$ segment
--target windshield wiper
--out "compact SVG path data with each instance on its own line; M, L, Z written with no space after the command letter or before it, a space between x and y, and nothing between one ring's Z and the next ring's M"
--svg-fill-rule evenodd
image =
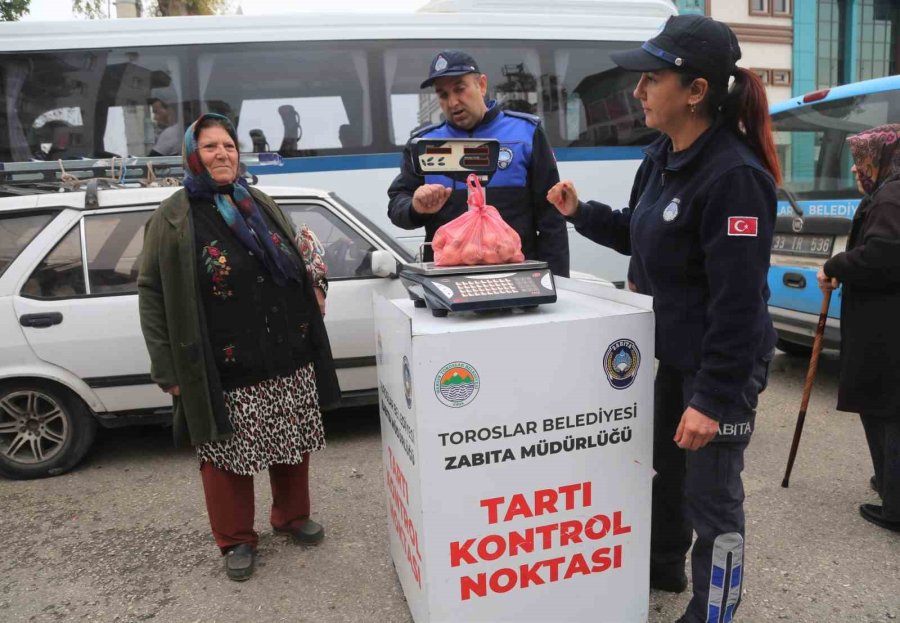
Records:
M804 216L803 211L798 205L796 197L793 192L784 187L778 187L777 192L783 195L786 199L790 206L797 216L802 217Z

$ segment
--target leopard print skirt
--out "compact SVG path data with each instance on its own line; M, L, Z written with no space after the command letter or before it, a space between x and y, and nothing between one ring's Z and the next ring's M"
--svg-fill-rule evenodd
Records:
M274 464L301 464L303 454L320 450L325 447L324 433L313 364L308 364L292 374L263 381L257 384L225 392L224 399L227 414L235 432L228 440L197 445L197 455L200 463L209 462L221 469L240 475L252 475Z

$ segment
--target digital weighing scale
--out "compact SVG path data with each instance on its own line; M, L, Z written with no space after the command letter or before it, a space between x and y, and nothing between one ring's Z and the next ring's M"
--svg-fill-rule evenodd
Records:
M434 316L446 316L449 312L480 311L519 308L531 308L557 300L554 278L546 262L527 260L520 263L492 265L438 267L432 262L404 263L399 275L416 307L428 307ZM413 162L417 175L445 175L456 181L465 181L469 174L476 173L485 185L497 168L500 142L495 139L432 139L418 138L411 142Z

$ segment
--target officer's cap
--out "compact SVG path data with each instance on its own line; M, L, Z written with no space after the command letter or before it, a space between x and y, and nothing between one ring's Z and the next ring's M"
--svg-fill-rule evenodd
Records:
M428 77L425 81L421 83L420 88L426 88L432 85L437 79L448 76L458 76L470 73L481 73L474 58L465 52L458 50L444 50L437 54L431 63Z
M671 16L659 33L638 48L612 53L611 57L614 63L626 70L643 72L667 69L693 73L711 79L726 79L736 71L736 61L741 58L741 51L735 33L725 24L705 16L693 15Z

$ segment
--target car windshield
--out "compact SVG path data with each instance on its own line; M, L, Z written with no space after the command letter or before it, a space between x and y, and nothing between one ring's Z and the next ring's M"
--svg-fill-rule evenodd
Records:
M800 199L835 199L859 197L851 170L852 160L846 141L847 136L900 119L900 91L886 91L803 106L773 115L776 145L783 172L784 186Z
M0 275L1 277L8 267L18 256L22 251L40 232L53 218L56 212L17 212L9 214L0 214Z

